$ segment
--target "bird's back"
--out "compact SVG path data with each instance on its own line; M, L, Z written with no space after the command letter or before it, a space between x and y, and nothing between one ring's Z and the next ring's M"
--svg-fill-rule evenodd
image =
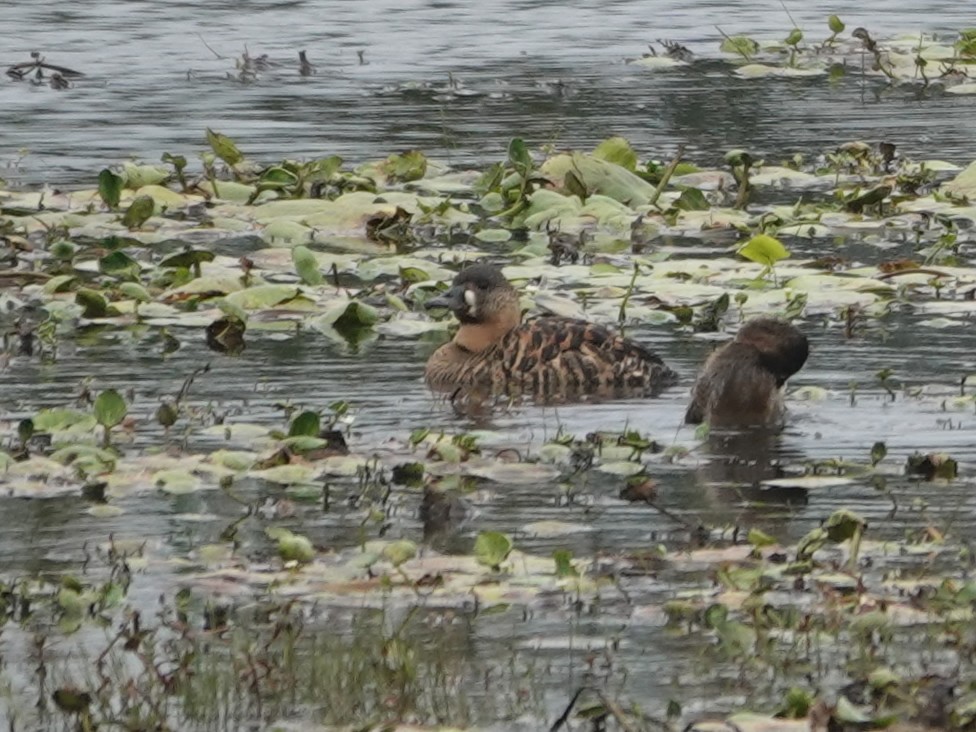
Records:
M655 353L603 326L585 321L552 316L532 319L512 329L499 341L484 351L460 358L456 350L455 381L457 385L491 390L494 394L525 395L548 401L567 401L591 396L612 397L653 395L677 381L677 376Z

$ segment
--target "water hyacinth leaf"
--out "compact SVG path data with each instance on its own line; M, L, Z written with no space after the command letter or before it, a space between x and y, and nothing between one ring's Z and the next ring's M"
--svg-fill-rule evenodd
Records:
M321 421L320 416L317 412L311 411L304 411L293 420L290 426L288 433L290 437L301 436L318 437L321 427Z
M197 491L201 486L201 480L188 470L178 469L156 471L152 477L152 484L164 492L173 495L186 495Z
M130 189L135 190L148 185L158 185L164 182L168 179L170 174L168 170L160 166L147 164L139 165L129 162L123 163L123 171L122 175L125 181L125 186Z
M786 45L790 45L794 46L798 44L803 38L803 32L798 28L793 28L784 42Z
M555 564L556 575L561 578L579 577L579 572L572 564L572 552L568 550L562 549L553 552L553 557Z
M286 562L309 563L315 558L315 550L308 537L283 529L275 531L267 530L268 535L277 541L277 548L279 556Z
M207 141L216 156L232 167L243 160L243 155L233 141L228 137L207 127L206 132Z
M366 327L370 327L378 321L379 317L378 311L372 306L356 300L352 300L343 308L340 315L335 320L333 324L338 330L347 329L354 329Z
M753 546L759 548L776 544L776 540L758 529L753 528L748 531L747 539L748 543Z
M585 185L576 174L574 171L568 171L564 178L564 186L569 194L577 196L581 201L585 203L588 196L588 192Z
M75 295L75 302L83 308L82 318L100 318L107 317L109 308L107 299L100 292L86 288L80 288Z
M790 256L790 252L777 238L764 234L759 234L752 238L739 248L738 253L749 260L763 265L770 268L777 262Z
M259 189L272 190L287 188L294 186L299 180L298 176L290 170L280 166L273 166L262 172L259 181Z
M417 546L414 542L407 540L398 540L390 543L383 547L382 555L387 560L395 567L398 567L416 556L417 552Z
M508 157L510 162L517 172L524 177L533 169L533 161L528 149L523 139L515 137L510 141L508 149Z
M270 284L251 287L231 293L225 298L227 302L247 310L261 310L271 308L289 302L301 294L299 288L293 285L277 284Z
M710 209L710 205L703 192L697 188L685 188L676 200L672 203L672 207L678 210L687 211L704 211Z
M841 543L852 538L865 529L867 525L866 521L854 512L844 509L839 509L833 513L823 525L829 540L835 543Z
M759 51L759 43L747 36L738 35L734 36L726 36L720 45L720 51L740 55L749 60L751 56Z
M304 283L313 286L321 284L324 280L323 276L318 267L318 263L314 254L307 247L299 245L292 249L292 258L297 273Z
M202 250L187 249L178 253L169 256L163 259L159 264L160 267L167 268L198 268L202 263L211 262L216 257L213 252Z
M119 285L118 289L125 296L138 302L149 302L152 298L148 290L140 284L135 282L124 282Z
M94 402L93 412L98 423L104 427L110 428L120 424L127 414L127 406L123 397L115 389L107 389L98 394Z
M247 311L234 302L229 301L225 298L221 298L215 303L220 311L227 315L237 319L245 324L248 319Z
M117 208L125 182L123 178L106 167L99 173L98 180L98 192L105 205L112 209Z
M28 418L19 421L17 428L17 433L19 441L23 444L27 442L35 434L35 424L33 420Z
M830 15L828 18L828 26L831 32L835 34L841 33L845 30L846 26L837 15Z
M479 563L490 568L497 572L501 564L507 559L513 548L513 543L508 535L494 531L483 531L477 537L474 547L474 555Z
M595 157L619 165L624 168L633 172L636 168L638 159L636 153L626 139L619 136L615 136L601 142L594 150L592 154Z
M155 207L155 203L152 197L145 195L140 195L133 200L125 212L122 218L122 224L131 230L140 228L144 223L150 219L153 214Z
M418 180L426 175L428 164L426 156L417 149L400 154L392 154L381 164L381 169L392 181L407 182Z
M122 251L114 251L99 259L98 264L99 271L107 275L134 279L138 277L141 269L139 263L129 255Z

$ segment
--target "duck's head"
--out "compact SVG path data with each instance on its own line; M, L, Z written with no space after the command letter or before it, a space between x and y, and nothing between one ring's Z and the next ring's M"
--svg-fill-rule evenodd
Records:
M759 351L762 365L777 377L777 381L781 384L802 368L809 355L809 345L806 336L790 323L781 319L769 317L759 317L751 320L744 324L735 337L735 341L751 345Z
M425 307L429 309L438 308L449 308L463 325L474 325L494 323L500 321L510 322L514 314L517 325L520 313L517 292L506 279L499 268L488 264L477 264L464 269L454 278L451 288L426 302Z

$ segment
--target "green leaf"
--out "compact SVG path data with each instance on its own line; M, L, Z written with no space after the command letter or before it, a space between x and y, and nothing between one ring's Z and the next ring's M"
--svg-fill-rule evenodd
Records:
M772 537L757 529L753 528L748 531L747 540L749 544L757 548L776 544L776 540Z
M296 534L286 530L282 529L271 538L277 538L277 545L279 556L285 561L295 561L301 563L306 563L312 561L315 556L315 550L309 539L302 535Z
M564 186L570 194L578 196L584 204L588 197L588 192L586 187L574 171L567 171L564 180Z
M276 189L292 187L299 181L298 176L293 172L281 166L273 166L262 172L259 181L259 186L266 189Z
M786 45L795 46L803 39L803 32L798 28L793 28L786 39L784 41Z
M124 398L115 390L109 389L101 392L95 400L93 407L93 411L97 421L104 427L109 428L116 426L124 419L127 413L127 408Z
M187 159L182 155L173 155L167 152L162 154L161 160L172 165L178 174L186 168L187 164Z
M503 533L492 531L484 531L479 534L474 545L474 555L479 563L497 571L513 549L513 544L510 538Z
M75 302L83 307L82 317L87 318L100 318L108 316L108 301L100 292L86 288L81 288L76 293Z
M872 467L877 465L880 461L884 459L887 454L887 448L885 442L881 441L877 441L872 446L870 454L871 463Z
M770 268L778 261L790 256L790 252L777 238L764 234L759 234L748 241L738 250L739 254L749 260L763 265Z
M233 166L243 160L243 155L231 138L207 128L206 133L207 140L216 156L218 157L230 166Z
M400 154L390 155L380 166L383 171L392 181L407 182L422 179L426 173L428 164L426 156L420 151L413 150Z
M578 577L579 573L572 564L572 552L568 550L563 549L552 552L556 567L556 575L561 578L574 577Z
M131 230L140 228L154 214L155 204L153 198L147 195L140 195L135 198L129 206L122 218L122 224Z
M839 34L845 30L846 26L837 15L830 15L828 19L828 26L831 32L835 34Z
M702 190L695 188L685 188L671 206L676 209L686 211L707 210L711 207Z
M324 278L318 267L318 263L314 254L306 246L297 246L292 249L292 257L297 273L304 283L312 286L321 284Z
M121 293L127 297L139 302L149 302L152 298L150 294L142 285L135 282L125 282L120 284L118 288Z
M416 556L417 552L417 547L414 542L407 540L400 540L392 542L384 547L382 552L385 559L391 562L394 567L398 567Z
M852 538L867 526L867 522L857 514L847 509L839 509L832 514L823 525L829 540L835 543L840 543Z
M99 271L107 275L133 279L137 278L140 272L140 266L138 262L126 253L121 251L115 251L99 259L98 263Z
M18 438L22 444L27 442L33 435L35 431L35 426L34 421L28 418L21 420L18 424L17 430Z
M723 52L741 55L748 60L754 54L758 52L759 48L759 44L754 40L746 36L739 35L725 37L720 46L720 50Z
M624 138L619 136L615 136L601 142L593 151L593 157L605 160L612 163L619 165L632 172L636 171L637 161L637 155L628 141Z
M202 263L214 261L215 254L209 251L188 249L163 259L159 264L160 267L167 268L189 268Z
M103 201L110 209L114 209L118 206L124 184L124 178L118 175L106 167L99 173L98 180L98 192Z
M296 417L292 422L289 429L289 436L305 436L318 437L321 427L319 413L312 411L304 411Z
M509 145L508 152L509 161L519 174L525 178L535 165L523 139L515 137L511 140Z
M160 166L152 165L137 165L130 162L123 163L123 177L127 188L135 190L147 185L158 185L163 183L170 175L168 170Z

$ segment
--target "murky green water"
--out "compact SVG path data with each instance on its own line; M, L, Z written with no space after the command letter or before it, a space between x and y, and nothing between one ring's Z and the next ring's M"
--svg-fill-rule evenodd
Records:
M964 164L976 155L971 132L972 97L915 98L910 92L862 90L860 82L742 80L707 62L673 73L656 75L622 64L660 36L711 50L723 31L781 37L791 24L780 10L746 3L563 3L317 2L34 2L5 6L3 64L24 60L34 49L89 76L67 92L0 82L0 176L23 184L90 185L98 168L130 155L153 160L163 152L200 151L205 126L230 134L256 160L336 154L359 161L414 147L459 166L499 160L511 135L567 147L587 147L611 134L625 135L637 149L666 157L681 143L694 161L712 165L729 147L747 147L772 159L827 148L846 139L892 140L905 155L937 157ZM157 332L83 329L61 342L54 363L17 355L0 375L0 416L18 420L43 407L69 405L92 374L133 389L139 447L167 440L151 418L162 396L175 394L191 371L207 360L213 369L194 384L190 403L227 412L227 422L283 423L282 402L322 408L341 398L354 408L349 447L367 453L420 427L492 430L489 452L540 445L559 430L575 434L633 426L664 444L687 445L690 457L654 467L660 505L691 524L757 527L785 542L795 541L843 504L869 519L874 537L897 536L934 522L966 535L976 526L976 498L968 479L937 487L899 476L887 482L895 502L866 481L784 498L751 485L776 473L770 462L792 468L836 458L864 459L875 442L884 441L893 460L916 451L948 451L965 466L976 460L973 414L944 412L938 395L958 393L960 377L976 371L976 336L967 326L933 332L916 324L924 317L907 308L847 339L838 320L812 315L802 324L812 341L812 357L791 385L824 387L826 400L791 403L791 423L781 436L747 447L761 469L727 463L743 456L744 445L701 444L681 422L691 380L712 343L665 327L631 331L684 376L681 384L656 400L543 408L525 406L478 424L456 415L429 395L420 380L432 343L382 339L347 348L313 332L252 336L240 358L212 354L198 332L176 332L182 348L164 357ZM88 516L82 499L0 500L0 564L6 574L75 567L85 558L85 542L142 537L173 557L215 541L242 507L219 492L170 497L149 492L114 502L126 512L111 519ZM467 549L478 530L494 529L512 534L521 550L545 554L569 544L578 556L597 556L690 539L687 527L647 506L618 500L619 480L595 477L573 495L549 484L486 489L471 497L466 523L436 540L441 548ZM467 628L467 653L497 654L540 647L555 689L581 673L580 647L620 634L629 691L639 689L644 701L701 687L701 697L723 684L694 677L695 661L653 623L627 619L627 608L609 607L603 616L576 621L571 642L561 617L526 616L501 642L490 619ZM338 480L328 511L318 502L299 503L289 524L321 547L351 546L362 540L359 519L341 500L352 488ZM961 27L966 9L958 3L931 4L922 19L905 3L869 2L844 21L878 31ZM403 491L386 534L420 541L424 537L417 495ZM277 65L248 85L225 78L245 45L253 56L267 52ZM590 531L570 537L536 537L522 528L544 518L586 524ZM923 397L888 399L875 376L891 367L901 383L926 387ZM874 264L877 253L851 240L795 255L834 254ZM790 11L817 36L831 7L809 2ZM306 48L319 73L306 79L297 74L297 50ZM140 589L147 598L179 579L160 572ZM244 496L277 495L257 483L239 486ZM674 589L648 583L645 597L665 597ZM679 682L656 670L667 662ZM197 34L228 59L216 59ZM191 437L197 449L217 446Z

